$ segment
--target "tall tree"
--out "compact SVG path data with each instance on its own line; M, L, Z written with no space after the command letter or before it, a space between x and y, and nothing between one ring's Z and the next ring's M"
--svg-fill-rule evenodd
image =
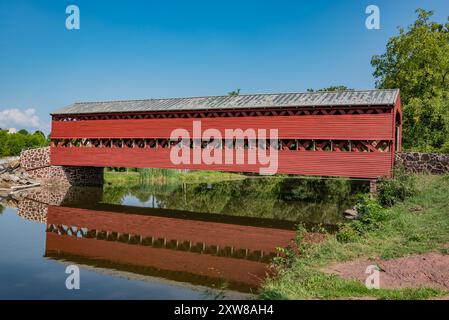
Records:
M434 12L417 9L418 17L414 24L410 25L406 31L403 27L399 29L399 35L393 37L388 41L385 54L379 55L375 55L372 59L371 63L375 69L374 75L377 80L376 85L380 88L400 88L403 102L407 103L411 98L416 97L422 98L432 96L443 90L449 90L449 21L445 24L429 21Z
M381 88L400 88L402 97L404 116L403 126L404 148L426 151L449 151L449 18L446 24L431 21L434 12L418 9L416 21L406 29L399 27L399 35L391 37L387 44L385 53L381 55L375 55L372 59L371 63L374 68L373 74L376 79L376 87Z

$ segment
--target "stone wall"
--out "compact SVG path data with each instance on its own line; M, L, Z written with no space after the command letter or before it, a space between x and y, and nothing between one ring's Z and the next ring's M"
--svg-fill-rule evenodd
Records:
M43 148L36 148L22 151L20 158L21 167L25 168L28 174L35 179L45 184L57 184L79 186L98 186L103 184L103 167L82 167L50 166L50 147L45 147Z
M402 152L400 153L396 153L396 165L403 167L406 171L411 172L425 172L435 174L440 174L449 173L449 154L424 153L410 152Z
M43 203L37 202L26 198L19 201L17 215L27 220L34 221L42 223L46 223L47 216L48 212L48 205Z
M38 148L30 149L22 151L20 157L21 167L26 169L27 171L41 168L50 167L50 147L44 147L42 148Z

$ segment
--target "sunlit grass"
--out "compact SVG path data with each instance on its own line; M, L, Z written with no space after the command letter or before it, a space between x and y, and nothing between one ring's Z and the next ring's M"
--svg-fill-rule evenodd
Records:
M247 178L244 175L236 173L213 171L186 171L171 169L137 169L137 171L114 172L108 171L105 172L104 177L106 183L119 184L135 184L158 183L210 183L231 180L238 180Z
M279 272L277 276L267 280L261 291L261 297L269 299L327 299L369 297L381 299L425 299L435 296L445 295L449 293L439 290L424 288L417 289L379 290L369 290L361 283L342 279L336 276L327 274L319 271L331 264L359 259L372 259L376 258L389 259L405 256L411 254L418 254L441 249L449 242L449 175L443 176L423 175L415 175L417 182L417 193L403 202L388 209L390 218L375 230L366 233L354 241L346 243L338 242L335 235L328 235L325 241L319 244L305 244L300 247L300 254L289 257L289 261L284 261L284 266L278 266Z

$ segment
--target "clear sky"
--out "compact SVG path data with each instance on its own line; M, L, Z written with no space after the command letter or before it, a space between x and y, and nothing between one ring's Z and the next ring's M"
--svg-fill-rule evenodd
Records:
M383 53L388 38L397 33L397 27L410 25L416 17L414 10L419 7L434 10L436 20L445 21L449 15L449 0L375 0L243 1L212 1L102 1L88 0L59 1L53 0L25 1L0 0L0 127L40 128L48 132L49 114L52 110L80 101L220 95L241 87L241 93L295 92L335 85L344 85L357 89L374 88L370 59L374 54ZM365 9L372 3L380 8L381 30L367 30ZM66 6L76 4L80 10L80 30L66 30Z

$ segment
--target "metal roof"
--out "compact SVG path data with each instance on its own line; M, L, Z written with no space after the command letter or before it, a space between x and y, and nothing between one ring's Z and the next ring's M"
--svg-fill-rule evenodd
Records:
M270 108L295 107L343 106L391 105L395 104L399 91L398 89L382 90L345 91L323 92L293 93L263 94L253 94L233 96L220 96L177 98L136 100L95 102L79 102L53 112L52 115L77 114L100 113L141 112L163 111L212 110L235 109Z

